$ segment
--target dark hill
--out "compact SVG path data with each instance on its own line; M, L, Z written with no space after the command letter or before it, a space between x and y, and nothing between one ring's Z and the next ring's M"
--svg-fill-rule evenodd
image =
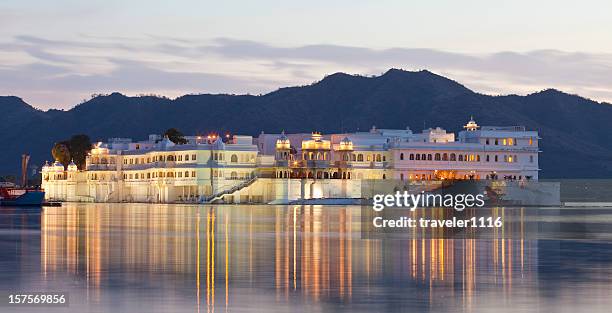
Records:
M282 88L262 96L232 95L187 95L173 100L151 96L129 97L117 93L96 97L67 111L39 111L15 97L0 97L1 122L0 137L4 145L3 153L0 157L0 174L17 173L21 153L30 152L35 165L51 158L49 151L53 143L79 133L86 133L94 140L105 140L109 137L132 137L143 140L149 133L160 133L173 126L186 133L203 133L214 130L256 135L262 132L305 132L316 130L327 132L366 130L373 125L386 128L404 128L409 125L415 132L425 127L440 126L457 132L472 114L481 125L523 125L541 132L541 177L551 178L570 177L612 177L612 105L593 101L551 89L526 96L489 96L475 93L458 83L427 71L411 72L393 69L378 77L367 77L336 73L308 86Z

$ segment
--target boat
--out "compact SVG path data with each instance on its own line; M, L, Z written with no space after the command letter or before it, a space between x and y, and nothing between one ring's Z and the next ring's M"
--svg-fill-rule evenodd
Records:
M11 184L4 183L0 185L0 206L42 206L45 196L44 190L36 188L23 188L17 187Z

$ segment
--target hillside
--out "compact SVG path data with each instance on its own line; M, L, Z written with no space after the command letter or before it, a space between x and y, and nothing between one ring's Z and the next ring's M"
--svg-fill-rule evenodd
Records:
M30 152L33 163L40 164L51 157L49 152L54 142L83 132L95 140L105 140L109 137L132 137L143 140L149 133L160 133L172 126L188 134L229 130L235 133L258 135L261 131L277 133L283 130L290 132L308 132L314 130L330 132L366 130L375 125L380 128L404 128L408 126L414 131L419 131L424 127L440 126L457 132L472 114L481 125L521 125L540 131L542 152L540 161L543 178L562 178L612 177L612 105L593 101L551 89L525 96L489 96L476 93L456 82L427 71L410 72L393 69L378 77L366 77L337 73L309 86L283 88L262 96L232 95L188 95L173 100L154 97L128 97L117 93L96 97L67 111L52 110L45 112L35 109L16 97L0 97L0 138L4 146L0 161L0 174L17 173L22 152Z

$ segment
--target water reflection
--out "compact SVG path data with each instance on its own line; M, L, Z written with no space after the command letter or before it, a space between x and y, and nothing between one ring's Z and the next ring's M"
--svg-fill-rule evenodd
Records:
M360 231L361 216L359 207L281 206L198 206L123 204L67 204L60 208L47 208L42 212L3 208L0 212L0 290L63 290L71 293L71 311L150 311L167 312L292 311L427 311L472 312L508 309L530 311L536 308L543 312L575 309L606 312L612 303L612 245L607 241L593 241L592 238L605 238L611 229L612 212L604 210L559 213L549 209L541 211L548 230L554 228L572 236L561 236L564 240L536 240L524 237L522 231L511 232L509 238L488 240L454 239L363 240ZM512 210L496 209L491 214L505 214L521 220L528 209ZM576 239L575 234L585 234L585 230L598 230Z
M51 284L66 279L77 281L71 292L83 297L82 303L111 311L116 304L143 308L149 305L174 311L208 312L236 310L285 311L299 308L303 310L400 311L409 307L417 311L487 311L492 306L516 303L526 308L541 304L539 271L550 268L547 260L540 265L543 256L536 241L520 237L488 240L452 239L368 240L360 239L360 211L357 207L286 206L228 206L204 207L171 205L67 204L63 208L46 208L40 217L40 279ZM604 308L610 296L610 277L596 284L590 283L589 287L607 296L598 302ZM600 267L598 274L611 272L609 263L598 263ZM557 244L557 260L561 259Z

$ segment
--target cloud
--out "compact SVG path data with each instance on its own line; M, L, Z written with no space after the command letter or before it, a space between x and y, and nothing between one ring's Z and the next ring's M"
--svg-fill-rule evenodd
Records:
M219 38L211 40L188 39L148 35L142 38L104 37L85 35L72 39L58 40L22 35L0 43L0 94L20 95L33 105L43 108L57 107L69 108L90 94L117 91L129 94L150 93L162 94L173 97L188 93L265 93L285 86L306 84L338 71L371 75L381 73L392 67L412 70L427 69L456 80L479 92L494 94L525 94L548 88L555 88L599 100L612 101L612 54L603 54L541 50L525 52L502 52L490 54L470 54L419 48L399 48L379 49L334 45L311 45L284 47L254 41Z

